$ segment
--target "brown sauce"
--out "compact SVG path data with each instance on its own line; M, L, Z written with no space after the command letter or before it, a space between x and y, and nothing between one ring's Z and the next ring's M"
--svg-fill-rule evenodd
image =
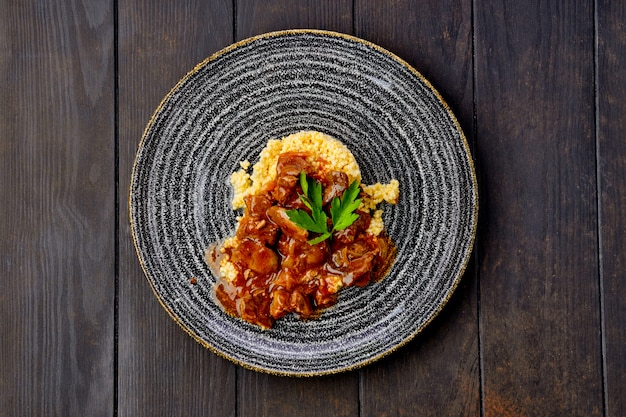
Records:
M279 157L276 180L262 193L245 197L245 208L236 233L238 243L233 247L225 247L223 251L238 272L232 281L220 279L215 288L216 298L229 314L265 328L271 328L274 321L294 312L302 319L312 319L337 302L337 293L341 288L353 286L364 286L383 277L392 262L396 250L392 242L385 234L374 236L366 233L371 220L369 213L358 211L359 217L353 224L342 230L334 232L331 238L314 245L306 242L315 235L294 224L286 214L286 209L305 208L299 197L302 191L297 178L302 171L322 184L324 192L323 201L325 208L335 196L340 196L349 185L347 175L341 172L318 173L314 171L306 159L307 154L296 152L286 152ZM212 261L216 262L218 250L213 250Z

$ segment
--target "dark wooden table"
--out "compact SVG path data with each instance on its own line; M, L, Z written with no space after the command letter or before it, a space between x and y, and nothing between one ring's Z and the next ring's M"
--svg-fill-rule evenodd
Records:
M539 1L235 0L101 0L3 1L0 5L0 233L0 416L626 416L626 397L626 191L626 2L603 0ZM318 28L348 33L372 41L402 57L431 80L456 113L472 147L480 188L480 219L474 255L457 291L442 313L417 338L387 358L359 370L332 376L300 379L273 376L245 370L204 349L174 323L159 304L141 270L130 238L127 199L131 167L142 131L162 97L195 64L230 43L259 33L288 28Z

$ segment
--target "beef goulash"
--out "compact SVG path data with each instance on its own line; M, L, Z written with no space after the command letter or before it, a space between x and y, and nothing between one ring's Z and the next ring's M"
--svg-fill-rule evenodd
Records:
M235 235L207 249L206 260L219 275L214 295L226 312L265 329L271 328L275 321L291 313L302 319L315 319L324 309L336 304L339 289L352 286L364 286L383 277L393 261L395 246L385 232L382 217L383 210L377 207L382 201L396 205L399 193L399 182L393 179L387 184L364 185L360 183L361 173L354 157L345 145L330 136L314 131L302 131L278 140L270 140L249 174L250 162L243 161L239 170L230 176L234 191L233 209L243 209L243 215L239 217Z

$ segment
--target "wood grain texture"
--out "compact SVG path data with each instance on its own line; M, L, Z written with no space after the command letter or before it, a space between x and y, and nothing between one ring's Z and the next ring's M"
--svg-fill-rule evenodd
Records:
M353 416L358 414L358 373L354 372L320 378L288 378L272 376L239 369L238 412L240 417L255 416L283 416L296 415L304 417L327 416ZM344 0L338 1L315 1L311 0L294 2L286 0L268 2L264 1L241 0L237 2L236 35L239 40L270 31L294 28L309 28L331 30L346 33L352 32L352 2Z
M581 415L594 416L603 414L600 334L594 124L593 54L594 32L591 3L583 1L563 2L496 2L476 1L475 5L477 154L482 185L482 227L478 241L480 256L480 318L485 416Z
M622 287L626 269L626 140L626 6L618 1L430 1L198 0L40 1L0 2L0 242L0 416L271 416L275 415L330 416L455 415L467 416L626 415L626 304ZM137 261L128 226L127 196L132 164L143 129L163 96L194 65L234 40L273 30L306 27L351 33L377 43L407 60L429 79L449 103L471 142L479 171L480 223L475 258L445 309L414 341L377 363L357 371L326 377L301 379L276 377L244 370L206 350L180 329L159 305Z
M440 315L411 343L380 363L363 369L361 381L361 416L395 415L400 416L428 415L439 416L474 416L480 413L477 311L477 286L472 261L453 297ZM429 1L425 2L399 1L384 3L371 0L360 0L355 3L355 34L386 48L404 59L424 75L440 92L458 117L470 143L473 135L472 37L471 4L448 1Z
M263 416L269 417L276 416L287 416L310 417L326 416L349 417L358 415L358 393L357 372L352 372L322 377L306 378L296 378L273 376L246 370L240 369L239 383L237 400L239 417Z
M176 83L181 78L199 62L233 41L232 1L203 2L199 1L119 1L119 197L120 205L119 228L119 356L119 394L118 416L134 416L181 415L188 416L235 416L235 366L202 347L175 324L158 302L140 268L131 240L127 208L130 174L137 147L144 129L159 102Z
M356 0L355 5L355 35L380 45L405 60L429 80L448 103L459 120L468 140L472 141L473 128L472 47L472 11L470 2L446 1L422 1L418 3L410 0L400 0L386 3L374 0Z
M301 0L297 1L281 0L260 1L256 0L238 0L236 10L236 34L237 40L264 33L278 30L304 28L330 30L345 33L352 33L352 0L340 0L336 1L328 0Z
M113 363L114 351L114 274L115 262L114 239L114 174L113 17L112 2L85 1L77 3L72 1L42 2L1 2L0 9L0 100L2 107L0 114L0 231L0 277L0 416L35 415L80 415L103 416L112 414L114 393Z
M626 319L626 299L623 288L626 269L626 203L626 123L624 116L626 112L626 49L626 8L622 2L598 1L598 110L598 159L600 202L600 224L601 266L604 306L604 330L606 386L606 416L626 416Z

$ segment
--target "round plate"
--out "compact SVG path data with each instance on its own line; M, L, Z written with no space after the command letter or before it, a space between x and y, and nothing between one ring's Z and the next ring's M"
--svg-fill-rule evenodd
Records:
M415 70L393 54L366 41L339 33L305 30L270 33L241 41L211 56L186 75L163 100L147 126L137 153L130 186L130 217L132 233L140 263L160 303L173 319L201 344L244 367L281 375L321 375L352 369L379 359L413 338L440 311L459 281L472 250L477 218L477 195L476 180L468 145L455 117L432 86ZM397 257L387 276L380 282L340 292L338 304L324 312L319 319L305 322L289 316L278 321L272 329L264 330L227 315L214 300L213 289L216 279L203 260L206 247L234 233L237 213L231 209L232 190L228 178L246 158L254 164L267 141L303 130L317 130L341 140L353 153L360 166L364 183L400 181L400 197L397 206L385 205L384 221L388 232L397 245Z

